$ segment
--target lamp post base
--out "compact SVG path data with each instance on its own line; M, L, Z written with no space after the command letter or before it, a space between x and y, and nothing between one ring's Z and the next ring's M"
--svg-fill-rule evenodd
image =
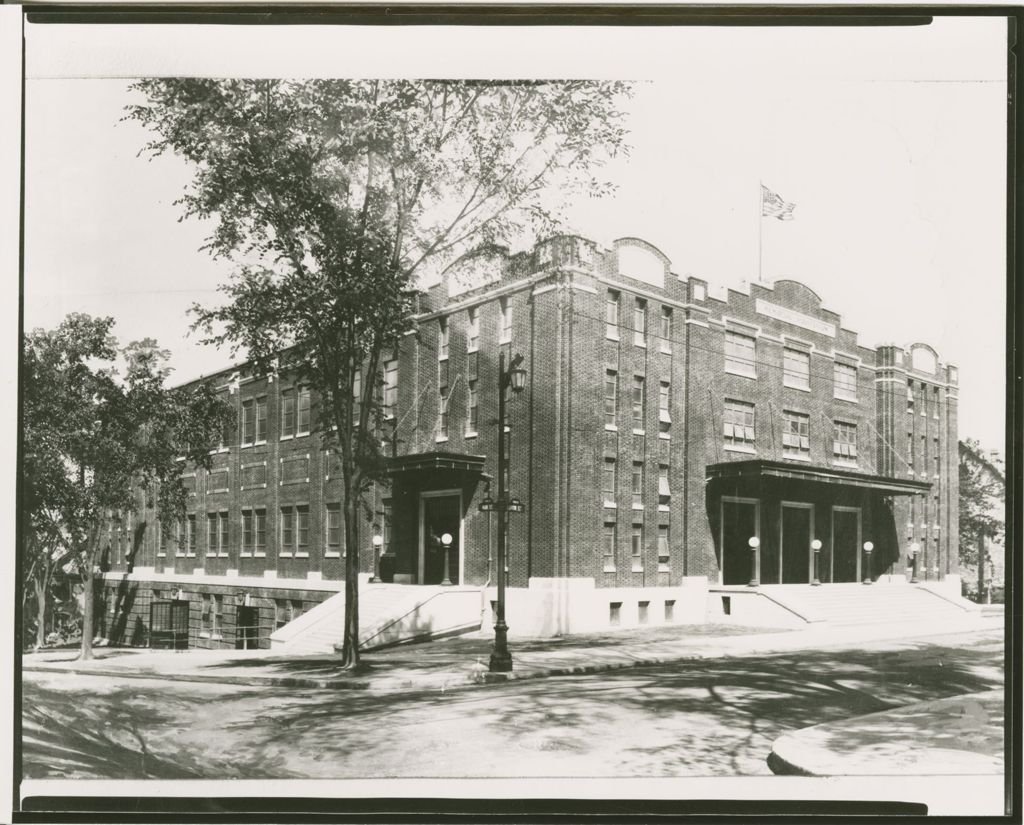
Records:
M513 671L513 664L512 657L507 644L507 625L501 624L495 625L495 641L489 662L489 672L496 673L506 673Z

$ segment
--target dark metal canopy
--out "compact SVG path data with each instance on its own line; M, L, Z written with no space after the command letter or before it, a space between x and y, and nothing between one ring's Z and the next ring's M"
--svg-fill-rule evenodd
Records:
M474 455L445 452L428 452L388 458L388 471L390 475L428 470L451 470L482 475L485 457Z
M924 481L906 480L829 467L813 466L799 466L786 462L759 460L745 460L708 465L706 469L708 481L719 479L754 479L760 477L779 478L873 489L891 495L911 495L926 492L931 488L931 483Z

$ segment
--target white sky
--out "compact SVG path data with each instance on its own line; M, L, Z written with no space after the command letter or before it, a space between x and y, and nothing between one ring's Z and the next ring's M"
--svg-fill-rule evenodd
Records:
M606 169L620 187L615 197L574 204L572 229L604 243L628 234L645 238L668 254L676 271L730 286L757 277L759 228L763 230L763 277L793 277L813 288L865 345L924 341L960 368L960 434L1002 449L1005 411L1005 20L937 18L931 26L888 28L624 28L327 28L287 27L27 26L26 95L25 326L53 326L69 311L114 315L121 341L150 335L170 350L181 381L223 367L230 358L186 337L188 304L210 301L230 269L198 251L207 229L194 221L179 223L175 204L190 174L174 157L149 162L135 156L147 136L135 123L119 123L130 77L152 74L263 76L432 76L618 77L644 80L629 108L632 156ZM758 180L798 206L791 223L759 218Z

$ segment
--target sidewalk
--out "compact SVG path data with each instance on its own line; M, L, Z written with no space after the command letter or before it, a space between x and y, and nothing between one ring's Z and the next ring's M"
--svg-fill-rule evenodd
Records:
M775 773L793 775L1002 775L1004 768L1004 690L994 690L912 705L803 729L779 738L773 745L768 764Z
M934 637L972 631L1000 631L1003 626L1002 618L986 618L940 625L879 624L825 627L812 625L807 629L781 631L718 625L700 625L645 628L571 637L509 640L515 668L510 674L489 674L487 668L492 642L490 634L484 632L435 642L384 649L366 654L365 667L355 674L340 669L337 655L285 656L279 651L192 650L180 652L97 648L94 661L78 662L74 651L64 650L25 655L22 660L23 670L33 672L65 672L88 675L297 688L319 688L385 691L445 690L492 682L595 672L678 661L725 657L747 657L808 648L819 649L853 647L869 642Z

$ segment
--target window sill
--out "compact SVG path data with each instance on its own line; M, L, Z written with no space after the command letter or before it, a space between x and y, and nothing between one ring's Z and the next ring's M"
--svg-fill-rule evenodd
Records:
M617 343L622 339L617 335L606 334L605 339L608 340L613 341Z
M472 354L477 353L479 349L478 346L471 346L473 347L468 347L466 351L466 354Z
M644 509L644 505L642 504L638 504L634 503L630 508L634 511L643 511Z
M838 467L855 469L858 467L858 463L855 461L847 461L839 459L833 459L832 464L833 466Z
M617 572L617 568L614 566L605 565L603 568L603 572L608 573L613 573Z
M658 504L658 512L666 512L666 513L671 511L670 505L666 504Z
M783 459L789 461L795 461L807 463L811 463L811 459L809 455L805 455L791 454L783 453Z
M606 509L617 509L617 503L614 501L605 500L603 503L603 507Z
M757 448L726 444L723 448L726 452L732 452L753 455L757 455Z
M671 571L670 566L666 564L659 563L658 568L658 573L670 573Z
M464 439L469 439L478 437L478 431L468 431L464 433Z
M784 382L783 386L786 388L808 393L810 393L810 387L808 386L797 385L786 383Z
M618 431L617 425L613 424L605 424L604 427L605 431L614 432Z
M500 345L507 345L511 344L511 338L509 337L507 338L499 338L498 343Z
M325 551L324 556L326 558L331 558L338 559L342 558L342 553L335 551Z
M632 430L632 434L634 435L645 436L646 434L645 430L643 429L637 428L633 428Z
M668 347L662 346L659 351L663 354L671 355L673 351L671 347Z
M267 486L266 482L262 484L246 486L244 485L240 487L240 491L255 489L265 489Z
M226 453L230 451L230 447L221 447L213 450L210 450L208 454L211 455Z
M756 372L744 371L727 367L723 370L727 374L733 375L746 378L754 379L758 378Z
M221 488L207 491L208 495L224 493L230 492L230 488Z
M638 565L634 564L631 568L631 573L643 573L644 569L642 565Z
M846 396L837 394L833 394L833 399L847 402L852 403L857 403L859 399L855 396Z
M443 443L448 442L449 439L448 436L437 436L435 439L435 443Z
M295 553L294 558L300 559L309 558L309 551L300 551Z
M634 346L638 347L639 348L647 349L647 345L645 341L640 341L634 340Z
M291 440L295 438L295 434L289 434L287 435L281 435L278 440L284 442L282 441L286 441Z

